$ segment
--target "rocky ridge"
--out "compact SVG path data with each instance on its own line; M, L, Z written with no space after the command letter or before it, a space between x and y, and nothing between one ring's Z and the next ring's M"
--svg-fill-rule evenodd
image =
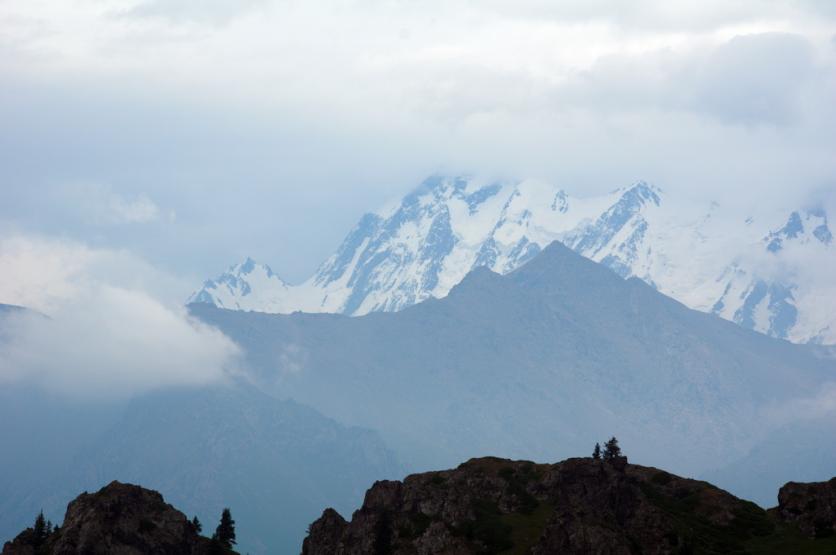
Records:
M330 508L311 527L302 549L302 555L453 554L550 554L797 553L829 553L836 548L836 539L825 530L835 525L831 484L788 485L782 490L780 507L769 512L704 482L679 477L658 469L630 464L620 457L610 462L579 457L551 465L491 458L472 459L455 469L408 476L403 482L381 481L368 490L363 506L347 521ZM814 531L807 524L810 519L817 523Z
M310 527L301 555L572 554L751 554L792 553L797 555L836 553L836 478L822 483L789 483L780 489L778 507L766 511L705 482L679 477L659 469L629 464L625 457L615 456L608 459L572 458L552 465L487 457L469 460L455 469L411 475L400 481L378 481L367 492L363 505L348 522L330 507ZM200 534L184 514L165 502L158 492L115 481L93 494L83 493L69 504L62 527L45 533L29 528L3 546L2 555L141 554L200 555L235 554Z
M781 488L778 495L779 505L775 510L781 519L787 522L795 523L806 536L826 538L836 535L836 477L827 482L811 483L802 483L792 482L788 483Z

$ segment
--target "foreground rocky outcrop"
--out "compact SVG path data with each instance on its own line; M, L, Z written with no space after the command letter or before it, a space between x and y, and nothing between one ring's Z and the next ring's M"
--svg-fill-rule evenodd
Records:
M559 554L778 553L836 553L836 537L814 537L826 521L834 526L832 489L784 487L781 507L770 513L705 482L682 478L657 469L629 464L621 457L610 462L576 457L553 465L491 458L473 459L453 470L411 475L403 481L378 481L367 493L363 505L348 522L330 508L311 527L302 549L303 555L362 555L514 553L536 555Z
M206 555L214 553L228 553L209 539L201 536L184 514L165 502L158 492L114 481L96 493L83 493L68 505L63 525L54 532L44 536L29 528L3 547L2 555L66 555L79 554L92 555L103 554L130 555L150 554L173 555L177 554Z
M794 523L802 533L810 537L817 537L824 538L836 535L836 477L827 482L811 483L803 483L789 482L780 489L778 497L779 503L778 507L774 510L783 521Z

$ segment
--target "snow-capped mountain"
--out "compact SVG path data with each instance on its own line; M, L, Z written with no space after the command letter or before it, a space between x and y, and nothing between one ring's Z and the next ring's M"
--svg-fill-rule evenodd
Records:
M836 293L829 290L828 268L836 268L836 252L824 209L794 210L785 221L763 221L727 212L716 203L701 205L686 199L670 198L660 189L643 181L600 196L578 198L553 185L542 181L486 182L471 178L432 176L395 206L363 216L336 251L309 280L299 285L289 286L269 269L248 259L214 280L209 280L188 301L209 303L226 308L282 313L298 310L359 315L375 311L396 311L431 297L444 297L472 268L484 266L503 274L517 269L554 240L560 240L580 254L608 266L623 277L638 277L692 308L713 313L764 333L798 342L836 342Z
M281 313L293 310L291 288L266 265L258 263L248 257L244 262L231 266L227 272L216 278L205 281L202 289L190 296L188 303L210 303L222 308L277 313Z

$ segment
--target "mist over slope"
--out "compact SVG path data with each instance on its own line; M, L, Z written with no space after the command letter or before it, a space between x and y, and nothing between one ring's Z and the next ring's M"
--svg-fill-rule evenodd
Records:
M795 416L786 408L817 396L825 385L836 380L836 363L815 355L812 349L758 334L709 314L691 310L638 279L626 279L555 242L521 268L504 276L477 267L443 299L428 301L396 313L374 313L360 317L323 314L276 315L219 309L207 304L191 304L191 313L221 329L240 346L263 388L310 405L338 420L379 430L387 442L418 468L439 467L485 452L514 458L553 459L589 449L589 438L616 432L637 460L693 476L737 459L773 430L789 423Z

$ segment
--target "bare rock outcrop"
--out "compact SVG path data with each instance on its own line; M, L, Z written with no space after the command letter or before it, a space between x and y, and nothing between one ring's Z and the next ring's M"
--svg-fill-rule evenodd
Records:
M208 538L200 536L184 514L165 502L160 493L137 486L114 481L96 493L83 493L68 505L63 524L56 532L40 537L30 527L5 545L1 555L105 555L139 555L152 553L163 555L205 555L218 550Z
M819 541L801 537L791 523L707 483L684 478L653 468L628 464L625 457L607 461L576 457L553 465L491 458L472 459L453 470L411 475L402 482L377 482L367 493L362 507L347 521L330 508L311 527L302 549L303 555L457 555L510 553L536 555L567 554L605 554L760 553L765 546L779 545L796 553L830 552L809 549L831 548L830 539ZM832 489L816 488L800 495L805 499L816 499L817 512L807 515L819 523L822 518L832 524Z
M826 482L808 483L789 482L779 490L777 513L783 521L795 524L807 537L830 537L836 535L836 477Z

